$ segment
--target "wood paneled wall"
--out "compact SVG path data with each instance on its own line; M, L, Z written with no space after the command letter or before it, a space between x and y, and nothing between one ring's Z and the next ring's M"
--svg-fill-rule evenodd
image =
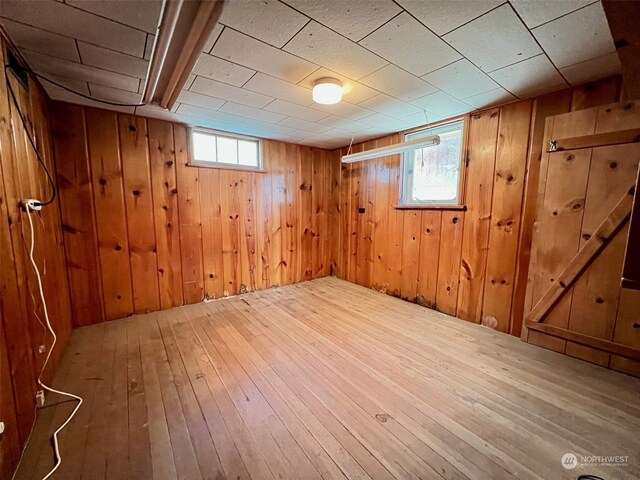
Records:
M331 211L337 211L338 241L332 242L331 259L332 273L347 280L385 292L476 323L493 324L492 316L497 322L496 329L520 336L527 279L544 125L547 116L618 101L622 89L619 77L578 88L554 93L474 113L467 118L465 210L397 209L401 171L400 156L342 165L338 187L331 197ZM379 147L401 141L401 134L395 135L353 146L354 151ZM345 150L331 152L336 163Z
M321 277L329 273L329 225L328 202L338 174L325 150L271 141L262 142L266 173L188 166L188 130L180 124L55 102L52 108L53 132L72 305L75 325L79 326L229 295Z
M25 214L19 208L20 200L31 198L46 200L51 192L44 170L39 164L9 94L4 77L0 82L0 216L0 345L0 420L5 423L5 431L0 440L0 478L11 478L35 418L35 395L37 388L37 377L42 367L45 355L38 350L42 344L48 350L51 340L38 321L44 318L35 276L28 257L27 245L30 241L29 228ZM43 283L50 319L58 335L58 342L45 376L45 381L49 381L63 352L71 331L71 315L59 209L57 201L32 216L36 233L35 258L43 274ZM28 91L10 73L11 83L27 125L49 170L55 172L51 148L47 96L36 81L30 80ZM0 36L0 55L5 65L7 49L4 39Z

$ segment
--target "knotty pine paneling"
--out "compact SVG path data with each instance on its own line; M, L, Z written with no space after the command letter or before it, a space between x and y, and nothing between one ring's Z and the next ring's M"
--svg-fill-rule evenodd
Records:
M400 156L395 156L340 166L339 187L332 190L330 223L333 234L340 238L332 244L330 261L333 275L474 322L494 323L490 317L496 318L498 330L519 336L524 311L527 307L526 288L530 255L536 261L535 252L530 253L532 233L541 163L542 141L546 116L617 101L621 91L620 79L616 77L580 87L473 113L467 123L466 210L426 210L393 208L398 202L401 171ZM400 142L401 134L396 134L352 146L354 152ZM331 151L335 164L347 150Z
M60 155L58 176L64 185L61 196L70 280L75 325L80 326L133 314L162 309L320 277L330 272L330 250L334 248L330 227L338 224L339 165L325 150L264 140L263 151L266 173L247 171L188 166L188 134L185 126L155 119L54 102L52 106L56 152Z
M5 424L5 431L0 440L0 477L11 478L35 418L35 393L37 389L37 377L42 367L45 355L38 351L42 344L47 351L51 341L37 319L44 319L36 277L28 257L27 247L31 240L26 215L19 208L19 201L30 198L48 200L51 190L44 170L40 165L29 141L3 78L0 82L0 213L2 220L0 227L0 418ZM34 256L40 268L51 323L58 335L58 342L43 380L50 381L66 345L71 331L71 311L59 204L57 200L31 216L36 234ZM21 111L40 154L51 173L55 174L54 158L51 145L51 128L46 94L35 80L29 79L28 90L9 73L9 77ZM7 48L4 39L0 37L0 56L5 64Z

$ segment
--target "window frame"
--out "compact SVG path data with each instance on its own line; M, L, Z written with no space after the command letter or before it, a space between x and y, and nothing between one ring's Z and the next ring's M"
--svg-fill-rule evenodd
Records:
M416 203L406 202L404 193L406 184L405 177L405 173L407 166L407 156L408 152L401 155L400 177L400 181L397 204L395 206L396 209L441 210L466 210L465 196L466 192L466 183L468 164L467 148L469 125L469 114L462 116L448 119L402 132L401 135L404 142L408 135L456 123L462 123L462 140L460 156L460 172L459 176L457 202L452 204L432 202Z
M255 172L262 173L266 173L263 154L263 143L261 138L221 131L203 127L189 127L189 157L188 166L203 168L228 169L234 170ZM217 137L221 137L234 140L243 140L257 142L257 147L258 165L255 167L246 165L226 163L217 161L212 162L201 160L199 161L195 159L194 137L194 133L201 133Z

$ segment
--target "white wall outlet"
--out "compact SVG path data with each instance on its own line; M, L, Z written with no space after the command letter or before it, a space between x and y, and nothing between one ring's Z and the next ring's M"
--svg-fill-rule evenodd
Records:
M40 407L43 407L45 403L45 395L44 390L38 390L36 394L36 400L40 405Z
M29 209L33 211L39 211L42 209L42 205L40 200L34 199L23 199L21 203L25 209Z

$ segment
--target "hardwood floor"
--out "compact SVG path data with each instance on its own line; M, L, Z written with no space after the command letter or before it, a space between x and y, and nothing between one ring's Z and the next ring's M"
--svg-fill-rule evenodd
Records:
M489 479L572 478L588 473L607 478L638 478L640 474L640 380L523 343L517 339L331 277L304 283L75 329L54 385L81 394L86 402L61 438L63 463L55 479L93 479L338 478L485 478ZM48 437L73 406L50 397L36 425L17 478L41 478L53 464ZM563 469L560 459L568 451L580 456L629 455L626 466L579 465L574 470Z

